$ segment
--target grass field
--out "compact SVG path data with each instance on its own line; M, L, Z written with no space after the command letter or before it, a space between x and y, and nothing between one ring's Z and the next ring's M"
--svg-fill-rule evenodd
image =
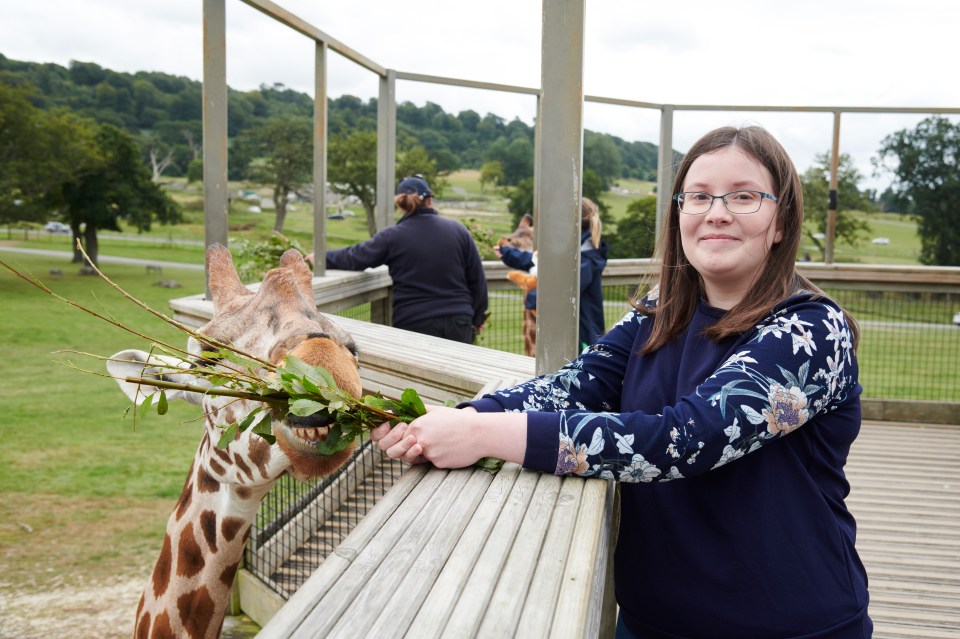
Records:
M3 307L0 339L5 346L5 357L0 360L0 404L5 410L0 426L0 466L3 476L0 505L0 599L45 592L53 588L90 593L95 587L133 581L144 583L158 552L166 519L182 487L201 433L196 410L174 405L169 416L138 422L121 418L128 403L112 380L71 370L58 362L72 361L85 368L102 371L103 363L54 350L76 350L107 356L126 347L146 347L146 343L43 294L5 271L0 274ZM46 276L48 268L61 268L65 275L49 284L64 296L108 312L121 321L183 345L183 337L122 299L96 277L81 276L63 260L0 252L0 258L18 268ZM172 291L151 285L158 278L141 267L110 265L105 270L122 286L156 308L164 310ZM203 271L165 272L191 291L203 290ZM20 629L13 636L37 636L13 622L14 610L4 610L4 630ZM121 605L129 611L123 620L131 622L138 592L131 600L83 605L91 607ZM123 636L130 628L103 628L95 636ZM121 599L125 593L111 592L111 597Z
M170 414L134 424L132 418L121 419L128 402L111 380L73 371L55 362L69 359L92 370L102 370L102 363L53 351L76 350L105 355L130 347L147 348L147 343L48 297L4 271L0 273L2 304L0 334L6 355L0 362L0 405L6 410L0 425L2 482L0 504L0 600L5 593L42 592L50 587L106 583L122 578L146 580L158 551L168 515L180 491L201 433L197 408L173 405ZM38 275L65 297L103 308L123 322L180 345L184 337L124 301L97 278L80 276L69 262L69 238L14 230L0 244L63 251L63 259L0 252L0 259ZM174 227L157 227L137 240L110 233L101 234L100 254L160 261L203 263L202 195L195 185L173 191L186 210L187 223ZM494 238L512 229L503 194L493 189L480 192L478 171L450 175L441 211L462 219L475 217ZM168 299L204 290L204 272L165 268L161 277L139 266L103 265L111 279L155 308L166 311ZM874 237L888 237L890 244L837 249L837 260L901 264L915 263L919 245L912 223L897 216L870 216ZM267 238L273 226L273 212L250 212L251 202L235 199L230 208L230 238ZM347 246L367 237L362 208L350 206L357 215L327 222L329 247ZM622 180L606 198L615 219L622 217L630 200L650 193L653 183ZM311 208L298 203L288 217L285 233L309 251L312 234ZM485 340L513 338L518 351L520 342L519 315L495 318ZM157 279L176 280L183 288L176 291L155 286ZM64 273L53 281L47 274L52 267ZM136 600L117 604L129 607L131 619ZM884 353L896 362L897 354Z

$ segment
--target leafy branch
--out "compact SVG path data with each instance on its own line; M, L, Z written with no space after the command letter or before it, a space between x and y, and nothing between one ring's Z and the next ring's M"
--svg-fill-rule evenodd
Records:
M217 444L222 449L247 429L274 444L270 417L312 418L315 424L327 426L327 438L316 443L317 453L328 456L345 449L366 432L386 422L394 426L402 422L408 423L427 412L424 403L413 388L404 389L398 401L376 393L357 398L339 388L329 371L288 355L282 365L278 366L200 333L152 308L128 293L94 266L97 275L126 299L208 347L194 362L185 350L162 342L127 326L120 321L58 295L37 279L22 273L0 259L0 266L52 297L132 334L152 342L153 346L144 369L151 368L149 375L138 377L114 377L120 381L159 389L144 398L138 414L145 416L154 406L160 416L168 411L167 390L175 390L261 403L238 421L226 426ZM494 474L499 470L504 461L493 458L483 458L474 465ZM187 376L197 383L170 382L169 375ZM109 377L114 376L75 367L67 363L78 371ZM112 359L87 353L77 353L107 361Z

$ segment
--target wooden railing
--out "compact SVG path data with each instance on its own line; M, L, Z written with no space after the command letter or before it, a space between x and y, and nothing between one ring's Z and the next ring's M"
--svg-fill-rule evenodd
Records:
M546 475L508 463L494 476L482 469L441 470L425 466L410 467L298 591L280 608L244 603L245 593L240 592L241 606L265 626L259 637L427 637L492 635L534 637L612 637L615 612L610 565L615 538L616 490L613 482ZM415 387L426 402L462 401L534 376L533 358L426 336L386 326L341 317L335 319L357 342L365 391L397 396L406 387ZM337 308L351 300L380 301L383 272L331 272L315 284L319 306ZM212 315L212 304L197 296L171 301L176 319L197 327ZM256 589L245 574L240 582Z

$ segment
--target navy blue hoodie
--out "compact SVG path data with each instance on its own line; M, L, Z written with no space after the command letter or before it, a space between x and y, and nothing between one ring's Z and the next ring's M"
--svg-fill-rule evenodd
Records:
M357 271L386 264L393 282L393 326L400 328L428 319L464 314L472 319L473 326L478 327L483 323L488 303L487 285L479 252L470 233L462 223L439 216L435 209L422 208L404 216L394 225L379 232L371 239L352 246L326 252L326 268Z
M725 313L702 302L680 337L651 354L641 354L653 320L632 310L592 347L559 371L489 395L472 403L480 411L525 411L528 419L525 467L561 475L572 474L621 482L622 510L614 567L617 598L625 625L639 637L658 639L865 639L871 636L866 572L855 549L856 524L844 501L850 490L843 469L861 420L857 359L844 315L831 300L801 293L783 302L752 330L714 343L702 332Z

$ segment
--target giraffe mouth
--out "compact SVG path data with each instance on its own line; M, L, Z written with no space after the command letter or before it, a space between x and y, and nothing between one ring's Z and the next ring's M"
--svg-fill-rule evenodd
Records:
M315 413L315 414L303 417L290 414L286 416L286 420L290 429L296 437L308 442L314 443L324 440L328 432L328 426L335 421L331 416L323 413Z

